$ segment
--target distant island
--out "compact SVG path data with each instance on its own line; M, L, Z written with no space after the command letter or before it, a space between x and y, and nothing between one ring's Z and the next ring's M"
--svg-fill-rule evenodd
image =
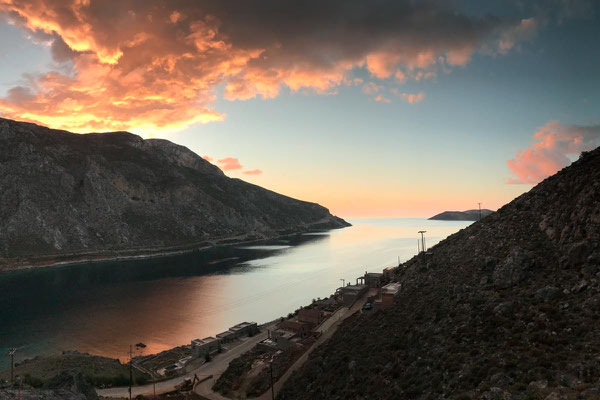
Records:
M480 211L477 209L471 209L473 210L459 211L445 211L428 219L431 220L436 220L459 221L475 221L479 220L480 216ZM481 209L481 219L491 214L495 212L494 211L487 209Z

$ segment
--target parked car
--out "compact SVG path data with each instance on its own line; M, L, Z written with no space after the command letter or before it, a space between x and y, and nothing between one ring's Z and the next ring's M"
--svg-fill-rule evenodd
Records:
M366 311L371 310L372 308L372 304L368 302L366 303L365 303L362 309Z

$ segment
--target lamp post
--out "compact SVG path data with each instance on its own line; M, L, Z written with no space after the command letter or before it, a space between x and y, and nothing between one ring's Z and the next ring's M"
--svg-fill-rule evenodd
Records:
M10 357L10 368L11 366L10 379L11 383L15 382L14 381L14 355L17 350L16 348L10 348L7 353Z

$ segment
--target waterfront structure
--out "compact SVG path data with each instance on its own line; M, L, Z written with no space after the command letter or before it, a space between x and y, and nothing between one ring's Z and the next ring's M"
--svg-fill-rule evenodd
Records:
M362 295L368 291L368 286L363 284L359 284L355 285L349 285L342 287L338 289L338 293L341 295L344 306L350 306Z
M228 330L229 331L225 331L216 335L216 337L222 341L222 343L228 343L236 339L236 333L232 332Z
M217 338L211 337L207 337L203 339L196 339L192 340L191 345L192 354L193 358L207 357L206 355L218 350L221 340Z
M394 302L394 298L399 291L401 287L401 283L393 282L395 283L390 283L386 285L381 288L381 304L382 308L388 308L392 306Z
M282 329L277 329L273 331L272 339L276 344L278 349L283 350L287 350L296 345L296 341L292 340L298 337L297 333Z
M291 320L287 320L278 324L278 329L281 330L292 332L299 336L300 338L304 338L308 336L311 330L314 325L306 322Z
M245 336L251 336L259 332L259 330L256 322L243 322L229 328L230 332L234 333L234 338L239 338Z
M313 327L319 325L325 318L325 314L322 310L312 309L299 309L297 317L298 321L309 323L313 325Z
M366 270L364 276L357 279L357 283L362 279L362 283L370 288L380 288L382 280L383 274L383 273L368 272Z

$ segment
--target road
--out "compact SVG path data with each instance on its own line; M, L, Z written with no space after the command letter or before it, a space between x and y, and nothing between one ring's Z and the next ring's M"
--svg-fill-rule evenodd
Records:
M218 378L227 368L231 361L252 348L259 342L267 338L267 329L274 329L275 323L264 328L262 332L251 338L246 338L244 342L224 353L216 355L211 362L207 363L185 375L168 380L156 383L156 395L172 391L186 379L193 379L195 373L201 379L212 374L213 377L197 385L194 392L210 400L231 400L212 390L212 387ZM316 341L284 374L274 385L275 396L279 393L283 385L293 372L303 365L312 351L331 337L339 325L347 318L360 311L369 296L374 294L374 290L372 289L354 303L350 308L344 307L337 311L318 328L322 335ZM111 398L129 398L128 386L108 389L96 389L99 396ZM152 396L155 389L152 384L140 386L135 386L132 390L132 398L139 395ZM269 390L256 400L269 400L272 392Z
M353 303L352 308L343 308L330 317L331 323L326 327L322 326L320 330L322 333L317 340L284 374L274 385L275 396L277 396L284 384L290 376L306 362L311 352L331 337L338 327L343 321L359 311L366 302L368 297L377 293L376 289L371 289ZM271 390L269 390L255 400L271 400Z
M214 356L213 360L186 374L172 379L156 383L156 394L166 393L174 390L176 385L178 385L186 379L193 379L195 373L200 379L211 374L215 377L206 382L213 382L220 374L226 370L231 361L250 349L267 337L267 329L274 329L272 325L264 328L262 332L250 338L245 338L242 343L232 348L228 351ZM128 387L116 387L118 388L96 389L99 396L112 398L128 398L129 394ZM154 392L154 388L152 384L137 386L132 387L132 398L139 395L152 396ZM209 398L221 400L225 398L211 391Z

